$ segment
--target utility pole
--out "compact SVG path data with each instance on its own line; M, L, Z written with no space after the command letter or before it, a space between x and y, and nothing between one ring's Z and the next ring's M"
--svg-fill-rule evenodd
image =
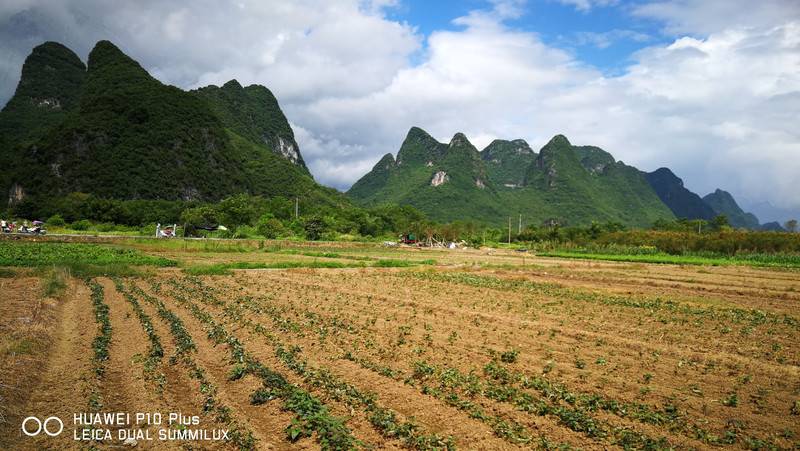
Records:
M297 219L299 216L299 198L296 197L295 208L295 218Z
M512 243L511 242L511 218L509 215L508 222L508 244Z
M521 234L522 224L522 216L520 212L519 217L518 234Z

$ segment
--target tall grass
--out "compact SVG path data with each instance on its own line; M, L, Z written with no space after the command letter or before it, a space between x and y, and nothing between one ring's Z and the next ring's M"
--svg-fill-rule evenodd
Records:
M43 297L58 298L62 296L65 292L70 275L69 269L64 267L57 267L55 266L44 271L41 276L41 293Z

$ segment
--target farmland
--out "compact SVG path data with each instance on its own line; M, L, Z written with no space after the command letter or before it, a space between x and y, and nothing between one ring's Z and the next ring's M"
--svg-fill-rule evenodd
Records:
M235 241L166 241L121 239L108 244L0 243L0 332L0 446L4 449L70 449L119 447L120 440L73 440L71 418L77 412L175 412L198 417L203 428L228 430L227 440L184 443L138 440L137 448L262 449L796 449L800 444L800 274L793 266L761 267L735 265L651 263L537 256L508 250L386 248L372 244ZM20 431L20 420L29 413L70 419L60 437L25 437ZM44 267L22 259L34 252L53 256ZM91 270L58 269L70 258L91 265Z

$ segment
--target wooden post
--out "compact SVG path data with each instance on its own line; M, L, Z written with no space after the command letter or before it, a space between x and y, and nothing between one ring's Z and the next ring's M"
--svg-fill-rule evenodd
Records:
M523 215L519 214L519 221L518 230L518 234L521 234L522 222L522 216Z
M509 215L508 222L508 243L510 246L511 240L511 218Z
M295 210L295 218L297 219L299 216L299 198L296 197Z

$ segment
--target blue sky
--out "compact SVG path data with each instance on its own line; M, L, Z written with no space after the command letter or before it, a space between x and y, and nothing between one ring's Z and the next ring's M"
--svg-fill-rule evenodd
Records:
M581 62L591 65L608 74L617 74L632 63L631 55L638 50L651 46L670 42L673 37L664 32L662 22L631 15L631 7L641 2L629 2L595 6L583 10L572 4L551 0L532 0L521 6L521 16L506 21L506 25L519 30L538 33L543 42L570 52ZM464 27L453 23L454 19L464 16L475 9L492 9L492 3L485 0L442 0L436 1L407 0L387 9L387 16L393 19L407 22L414 27L425 37L434 32L445 30L457 31Z

